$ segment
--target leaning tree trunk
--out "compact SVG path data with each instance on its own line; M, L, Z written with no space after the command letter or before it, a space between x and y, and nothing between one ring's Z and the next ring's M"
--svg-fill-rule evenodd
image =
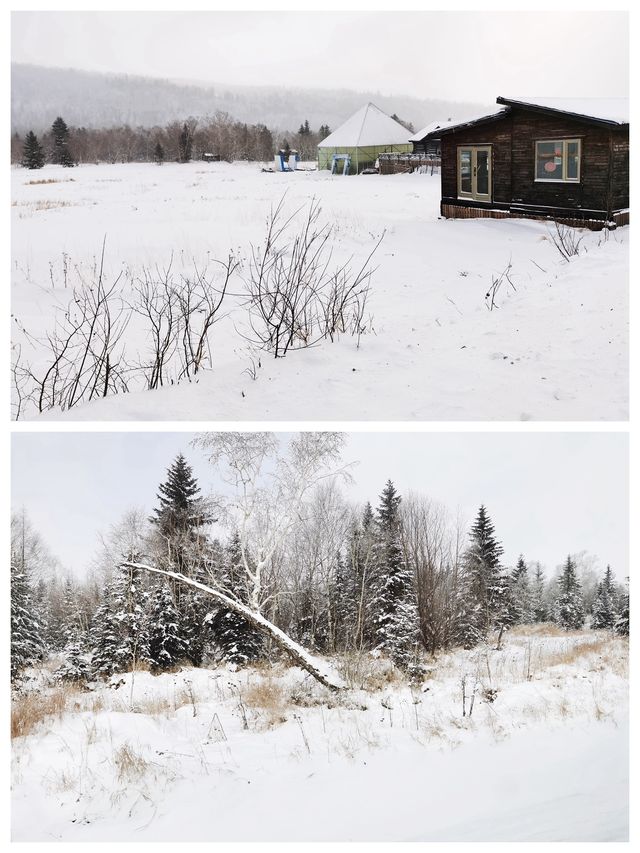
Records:
M344 689L346 686L340 676L323 666L322 662L310 654L275 625L257 612L220 591L187 577L181 573L160 569L149 565L132 562L123 562L122 567L133 568L169 577L201 590L210 595L226 607L240 615L255 629L270 638L283 650L289 655L296 664L305 670L323 685L333 690Z

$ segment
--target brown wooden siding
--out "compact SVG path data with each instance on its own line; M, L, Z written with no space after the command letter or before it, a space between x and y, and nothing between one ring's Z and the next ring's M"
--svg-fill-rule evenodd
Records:
M534 216L554 215L568 217L575 211L585 218L605 218L613 211L627 208L629 204L629 150L628 129L611 128L560 116L550 116L526 110L514 109L508 114L488 123L443 135L441 143L442 153L442 188L443 210L448 205L465 205L464 201L457 199L457 150L460 145L492 145L492 200L489 206L499 209L510 209L516 215L527 213ZM579 138L582 144L580 181L576 183L535 182L535 144L537 140ZM468 202L468 208L479 209L478 203Z

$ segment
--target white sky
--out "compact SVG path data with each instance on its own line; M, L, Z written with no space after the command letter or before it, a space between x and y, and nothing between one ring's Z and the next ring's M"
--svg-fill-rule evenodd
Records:
M433 12L220 12L14 12L12 16L12 59L17 62L223 83L353 89L491 104L498 95L611 97L628 95L629 59L628 13L546 9L535 12Z
M360 503L368 499L375 505L386 480L391 478L401 493L417 491L444 503L454 512L459 508L465 520L472 520L481 502L486 504L505 548L505 561L512 565L520 552L552 569L570 553L586 550L600 558L602 568L609 561L620 579L628 575L628 441L622 433L350 433L344 460L360 462L354 469L355 482L348 495ZM85 433L38 433L14 433L12 444L12 503L16 511L24 506L31 521L63 565L81 576L97 549L97 532L104 532L132 506L152 510L158 486L177 452L182 451L193 467L204 493L221 488L201 453L188 445L193 433L135 432Z

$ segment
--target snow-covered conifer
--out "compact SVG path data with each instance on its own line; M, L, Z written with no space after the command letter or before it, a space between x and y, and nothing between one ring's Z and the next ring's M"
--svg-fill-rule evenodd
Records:
M159 583L152 600L149 615L149 660L154 671L161 671L173 668L185 658L186 652L186 645L180 631L180 616L174 604L170 587L166 581Z
M42 657L44 649L41 634L41 627L34 606L33 591L31 586L27 565L21 565L17 560L11 562L11 652L10 659L12 680L18 676L22 669L33 664Z
M376 543L374 547L374 598L372 604L374 617L377 649L388 654L399 667L409 670L415 661L418 638L418 616L414 580L404 558L401 540L401 524L399 510L401 498L390 479L382 492L376 515Z
M557 624L566 630L581 628L584 624L585 614L581 585L577 576L575 563L569 555L557 583L557 593L554 610L555 620Z

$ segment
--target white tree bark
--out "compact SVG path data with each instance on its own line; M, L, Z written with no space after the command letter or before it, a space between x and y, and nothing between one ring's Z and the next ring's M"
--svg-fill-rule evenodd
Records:
M340 676L294 641L280 629L256 611L216 589L189 578L182 574L135 562L123 562L123 567L133 568L169 577L194 587L210 595L229 609L237 613L247 620L254 628L272 639L282 649L287 652L294 662L306 671L322 684L332 690L344 689L346 685Z

